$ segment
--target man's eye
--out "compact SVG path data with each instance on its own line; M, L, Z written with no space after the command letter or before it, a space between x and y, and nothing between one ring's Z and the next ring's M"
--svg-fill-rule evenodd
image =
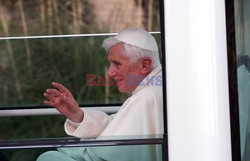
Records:
M116 66L120 66L121 64L118 62L114 62L115 67Z

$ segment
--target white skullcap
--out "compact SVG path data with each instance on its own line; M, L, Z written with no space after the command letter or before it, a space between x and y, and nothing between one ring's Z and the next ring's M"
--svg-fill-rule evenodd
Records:
M142 28L131 28L124 30L114 37L120 41L130 45L136 46L141 48L144 49L152 51L158 51L158 47L156 42L153 36Z

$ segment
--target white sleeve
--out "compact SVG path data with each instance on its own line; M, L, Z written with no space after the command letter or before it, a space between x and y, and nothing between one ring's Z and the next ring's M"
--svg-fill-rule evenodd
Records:
M108 115L105 113L100 111L88 109L84 109L84 118L82 122L80 123L75 123L67 119L64 125L65 129L65 132L69 135L81 138L94 138L100 135L103 130L110 122L113 118L114 115Z
M162 113L163 108L162 93L159 89L154 91L149 89L148 90L144 90L138 94L134 96L130 97L129 101L119 111L116 116L112 121L102 133L101 135L105 139L106 136L121 136L127 138L131 136L138 136L140 137L148 135L163 134L163 111Z

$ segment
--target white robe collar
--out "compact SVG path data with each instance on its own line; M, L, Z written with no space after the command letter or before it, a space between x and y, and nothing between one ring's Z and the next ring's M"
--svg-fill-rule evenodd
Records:
M139 84L132 93L132 95L136 94L137 93L148 86L151 86L149 85L152 80L154 77L155 76L160 74L162 70L161 64L160 66L155 67L147 76L147 77L152 79L145 81L146 78L142 79L144 80L141 80L147 82L147 84L143 86L139 86Z

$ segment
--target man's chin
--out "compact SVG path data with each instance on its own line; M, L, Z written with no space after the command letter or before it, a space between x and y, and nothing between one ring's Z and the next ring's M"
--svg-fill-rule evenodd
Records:
M121 93L128 93L127 89L121 86L118 86L118 91Z
M132 89L129 89L121 87L118 86L118 90L120 93L124 93L131 94L132 93Z
M126 93L128 92L124 89L120 87L118 87L118 91L121 93Z

